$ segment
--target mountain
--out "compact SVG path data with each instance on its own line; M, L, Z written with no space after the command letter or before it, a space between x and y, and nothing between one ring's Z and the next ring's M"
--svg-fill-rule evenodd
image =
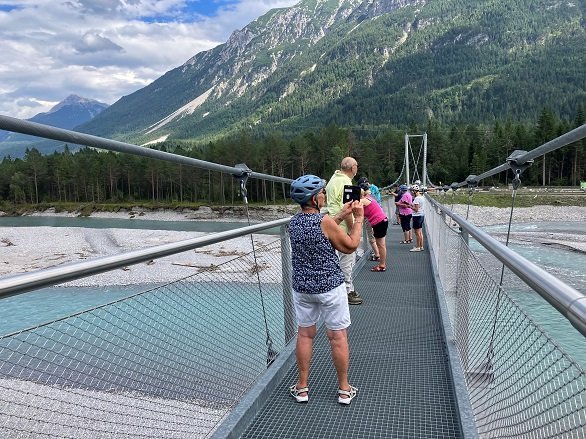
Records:
M45 113L40 113L27 120L65 129L71 129L89 121L106 109L108 105L99 101L85 98L75 95L70 95ZM32 136L0 130L0 157L9 155L14 158L23 156L26 148L36 147L41 153L49 153L58 148L62 148L62 144L57 142L48 141Z
M27 120L48 125L67 129L71 129L88 121L95 117L108 107L108 104L75 95L70 95L64 100L56 105L48 113L40 113Z
M563 117L573 117L579 103L586 101L586 4L582 2L561 2L557 0L341 0L303 0L293 7L273 10L232 34L227 42L195 56L138 91L122 98L80 129L88 133L140 143L161 139L189 139L206 140L246 129L292 133L330 124L375 128L391 124L401 126L433 119L446 123L488 123L504 119L534 121L545 106Z

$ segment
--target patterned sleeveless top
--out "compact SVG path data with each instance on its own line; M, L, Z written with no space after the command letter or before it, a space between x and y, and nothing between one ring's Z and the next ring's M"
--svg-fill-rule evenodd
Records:
M321 227L322 215L318 213L313 214L303 213L298 213L291 219L289 230L292 252L293 280L292 285L294 290L299 293L314 294L320 294L331 290L344 283L344 279L335 250L330 242L323 233Z

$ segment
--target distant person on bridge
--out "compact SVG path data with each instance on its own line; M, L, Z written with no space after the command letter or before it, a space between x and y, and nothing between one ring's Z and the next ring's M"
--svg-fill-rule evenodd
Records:
M343 209L343 197L344 185L352 185L352 180L356 175L358 168L358 163L353 157L346 157L341 161L340 170L336 170L326 186L327 200L327 211L330 216L335 216ZM348 303L354 305L359 305L363 303L363 299L354 289L352 273L356 258L355 253L346 254L342 252L338 252L338 256L340 260L340 265L344 274L346 287L348 298ZM347 215L340 226L347 234L352 229L353 219L352 215Z
M413 212L412 216L413 228L415 232L416 240L416 246L410 250L411 252L424 251L424 245L423 247L424 240L423 233L422 229L424 221L425 200L423 195L421 194L419 185L415 184L411 187L411 191L414 197L413 201L411 205Z
M364 222L364 226L367 238L368 241L372 249L372 253L369 260L374 261L380 261L380 254L373 231L373 227L367 217L367 221ZM365 193L362 198L361 201L365 208L365 217L366 215L366 205L363 201L364 199L364 195L372 196L371 187L375 186L370 184L367 177L362 177L357 180L357 184ZM380 199L380 192L378 192L379 196ZM380 201L378 204L380 205Z
M382 206L382 202L381 195L379 188L374 184L369 182L366 178L367 177L362 177L365 178L367 183L368 183L369 189L369 190L371 194L377 202L378 204Z
M400 224L399 206L395 204L400 201L400 200L403 194L399 186L395 188L391 189L391 194L394 198L395 205L395 221L397 221L393 224L401 225Z
M385 239L388 228L388 219L382 208L368 191L362 190L362 195L361 202L364 207L364 215L370 228L370 233L372 233L378 251L377 252L380 256L378 260L380 262L370 270L374 272L382 272L386 271L386 248Z
M296 347L296 356L298 371L298 382L289 388L291 396L299 403L308 402L309 385L309 372L313 343L317 330L316 325L322 316L331 348L333 361L338 379L338 402L345 405L350 404L357 393L357 389L349 384L348 378L349 360L349 350L347 330L351 323L344 276L336 250L345 254L353 254L360 242L364 213L362 205L359 201L347 202L335 216L326 215L322 216L320 212L326 203L325 181L314 175L304 175L291 183L291 198L301 206L301 212L293 216L289 229L291 244L293 274L292 278L293 300L298 327ZM349 235L338 225L353 214L354 218Z
M395 203L399 208L399 212L400 222L404 235L404 240L399 243L404 244L412 243L411 221L412 217L412 213L411 204L413 200L412 196L409 191L407 185L403 184L399 188L402 193L401 197L399 201Z

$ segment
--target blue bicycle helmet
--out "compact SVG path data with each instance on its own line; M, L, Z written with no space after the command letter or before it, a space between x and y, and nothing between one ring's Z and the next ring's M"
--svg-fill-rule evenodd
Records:
M408 190L408 188L406 184L402 184L401 186L400 184L399 190L404 192Z
M326 181L314 175L305 175L298 178L291 183L290 195L293 200L303 206L326 185Z

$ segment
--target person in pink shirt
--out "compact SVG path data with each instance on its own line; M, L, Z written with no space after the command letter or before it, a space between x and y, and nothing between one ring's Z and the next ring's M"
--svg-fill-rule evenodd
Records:
M388 219L381 207L373 197L362 190L362 198L360 200L364 207L364 216L372 227L375 240L379 255L379 263L370 270L374 272L382 272L386 271L386 248L385 239L388 227Z
M407 244L412 243L412 239L411 222L413 212L410 206L411 206L413 199L411 194L408 190L407 185L401 185L400 189L405 191L399 201L395 203L399 208L399 213L401 225L404 235L404 240L399 243L403 244Z

